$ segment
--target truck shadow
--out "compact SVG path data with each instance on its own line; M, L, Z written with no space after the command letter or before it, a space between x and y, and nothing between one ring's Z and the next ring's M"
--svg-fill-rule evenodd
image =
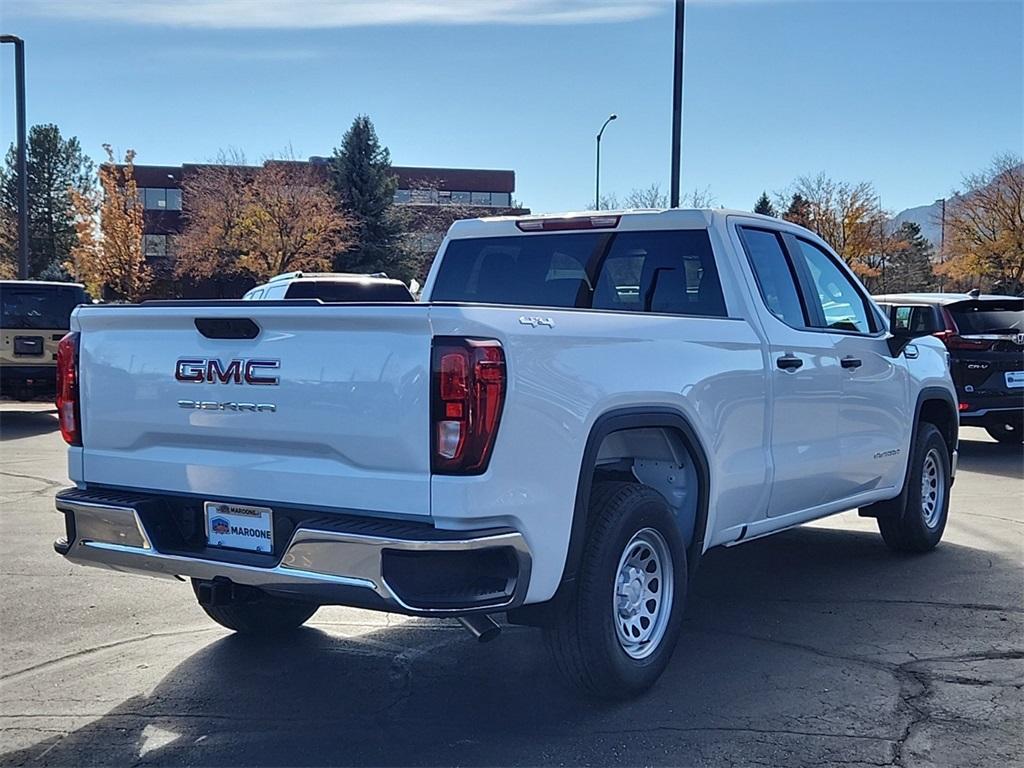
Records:
M17 404L5 403L4 408L0 410L0 441L11 441L57 431L59 426L55 410L51 406L48 410L43 410L30 404L25 404L25 410L17 410Z
M959 455L958 470L1018 479L1024 478L1024 446L1002 444L992 441L972 439L971 430L961 431L959 446Z
M949 655L959 638L979 649L1012 642L1020 613L1019 563L1001 555L946 543L928 557L899 557L888 553L875 533L803 527L731 550L713 550L702 564L677 652L663 679L649 694L625 705L584 700L558 682L535 630L510 626L497 641L481 646L449 623L412 620L351 637L310 627L281 642L254 642L232 635L215 640L185 659L149 691L135 695L76 730L0 756L0 764L149 765L283 765L622 764L691 762L690 754L719 763L741 748L745 759L779 760L778 743L766 734L775 729L805 741L789 745L825 759L841 746L845 761L883 763L892 758L901 731L898 665L918 657ZM67 698L88 699L92 693L74 685ZM986 573L987 586L969 574Z

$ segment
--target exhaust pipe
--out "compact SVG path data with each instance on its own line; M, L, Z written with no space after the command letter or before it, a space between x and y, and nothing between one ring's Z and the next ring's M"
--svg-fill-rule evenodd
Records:
M462 626L470 632L479 642L483 643L488 642L497 638L501 631L501 627L488 615L484 614L470 614L470 615L459 617L458 620Z

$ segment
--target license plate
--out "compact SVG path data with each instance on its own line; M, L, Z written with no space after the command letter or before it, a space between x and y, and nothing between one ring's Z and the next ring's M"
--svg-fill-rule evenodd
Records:
M43 338L40 336L14 336L14 354L17 356L41 356L44 351Z
M1007 388L1024 388L1024 371L1009 371L1005 373L1005 382Z
M273 551L273 511L269 508L265 507L217 502L206 502L204 506L205 510L207 541L210 546L269 553Z

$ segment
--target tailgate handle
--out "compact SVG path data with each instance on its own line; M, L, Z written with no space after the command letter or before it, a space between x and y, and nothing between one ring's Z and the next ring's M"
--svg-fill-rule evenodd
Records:
M254 321L248 318L195 318L194 322L197 329L204 337L215 339L252 339L259 335L261 329Z

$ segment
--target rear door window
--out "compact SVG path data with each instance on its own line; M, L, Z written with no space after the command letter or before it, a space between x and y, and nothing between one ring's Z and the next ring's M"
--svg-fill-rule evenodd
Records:
M799 329L809 325L797 286L797 279L783 249L779 234L774 231L750 228L740 228L741 236L763 300L771 313L790 326Z
M600 232L549 234L451 240L443 256L430 300L529 306L593 309L723 317L727 312L708 234L703 230Z
M954 303L946 306L958 328L961 335L1014 334L1024 332L1024 299L1008 298L999 300L985 299Z

